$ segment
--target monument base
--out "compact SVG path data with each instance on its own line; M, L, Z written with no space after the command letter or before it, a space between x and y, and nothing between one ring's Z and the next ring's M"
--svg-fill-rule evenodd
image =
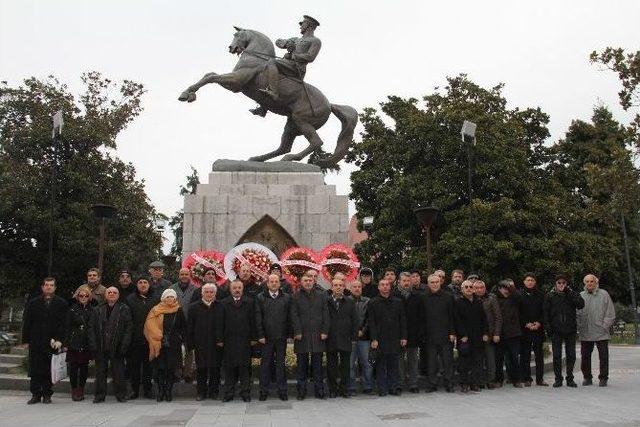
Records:
M349 222L348 211L348 196L336 194L336 186L324 184L324 175L317 166L292 162L251 162L218 160L214 164L207 183L199 184L195 194L184 197L183 254L199 250L210 249L225 252L240 243L255 242L265 245L279 255L290 246L305 246L317 251L331 243L347 243L347 234Z

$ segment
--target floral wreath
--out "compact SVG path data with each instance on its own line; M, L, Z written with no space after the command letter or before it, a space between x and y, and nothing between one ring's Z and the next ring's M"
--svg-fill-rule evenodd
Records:
M335 274L339 272L343 273L346 277L347 282L353 280L357 277L358 269L360 266L359 260L351 248L343 244L330 244L323 249L320 254L322 267L321 271L325 279L330 282Z
M204 283L204 276L207 270L212 269L216 272L216 284L220 285L226 282L227 278L223 264L224 260L224 254L214 250L205 250L189 253L184 259L182 263L182 268L190 269L192 280L196 285L200 285Z
M283 277L291 284L295 291L299 286L301 277L309 268L320 272L321 266L318 259L318 255L311 249L304 247L291 247L285 251L282 255L279 263L282 268Z
M250 242L241 244L231 249L224 257L224 267L230 280L234 280L237 276L241 265L246 262L250 265L253 282L260 282L266 280L271 264L278 262L276 255L268 248L258 243Z

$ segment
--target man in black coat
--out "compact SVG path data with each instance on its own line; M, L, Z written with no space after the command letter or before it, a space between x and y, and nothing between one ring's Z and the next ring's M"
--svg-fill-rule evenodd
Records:
M240 394L244 402L250 402L251 370L251 347L256 344L255 312L254 300L243 295L243 282L236 278L229 285L231 295L222 301L223 313L223 363L225 374L225 393L224 398L225 402L233 400L235 392L235 384L240 380Z
M407 343L407 329L405 311L402 303L398 298L391 296L391 283L384 279L379 281L378 288L379 296L372 299L368 306L368 322L372 349L377 352L376 363L376 379L379 395L384 396L388 394L399 395L401 391L398 385L399 354Z
M127 368L129 372L130 380L132 391L128 398L129 400L138 399L141 382L143 389L143 396L146 398L153 398L152 393L152 366L149 360L149 348L148 343L144 335L144 326L148 313L154 306L160 302L160 296L150 288L150 284L147 278L141 277L136 280L136 291L128 296L125 301L131 310L132 322L132 338L127 360Z
M94 404L104 402L107 390L107 373L109 365L111 365L113 383L116 399L120 402L126 402L126 384L124 368L125 358L128 352L132 337L132 318L129 306L119 300L119 290L115 287L108 287L105 293L105 303L96 308L96 314L89 326L89 347L95 356L96 376Z
M521 305L521 295L515 288L514 282L510 279L504 279L499 282L496 294L498 303L503 321L500 339L496 348L496 386L501 387L503 382L504 376L505 354L507 357L506 365L509 378L514 387L519 388L523 387L521 380L518 358L520 353L520 345L522 333L520 317Z
M419 288L420 285L419 280L414 289L411 282L411 276L409 272L404 271L400 273L397 287L392 294L402 301L406 316L407 328L407 345L401 352L399 364L400 385L407 386L412 393L418 393L419 355L419 345L423 342L424 330L424 315L423 300L424 296L422 292Z
M566 384L570 387L577 387L573 374L573 370L576 359L575 347L577 326L576 317L576 309L582 309L586 304L580 294L571 289L565 275L556 276L554 288L546 296L544 310L544 322L547 332L551 339L552 345L553 363L555 378L554 387L561 387L563 383L562 368L562 346L564 342L566 358Z
M326 349L326 339L328 335L329 323L329 317L326 292L314 288L314 282L312 277L305 273L301 279L301 289L292 297L291 310L291 320L294 338L294 350L297 360L297 400L303 400L306 396L306 389L309 370L309 359L311 359L311 366L313 378L315 397L325 399L324 380L322 365L322 356Z
M544 369L543 343L545 338L543 320L544 322L544 294L537 287L535 274L531 273L526 273L524 280L524 285L521 295L521 321L523 333L522 333L520 353L520 361L521 377L526 387L531 386L532 382L530 363L531 361L531 351L533 350L535 356L536 374L536 384L539 386L549 386L543 379Z
M54 278L48 277L43 280L41 287L42 293L27 302L23 317L22 334L22 342L29 345L29 368L31 399L26 403L31 404L39 403L42 399L42 403L51 403L52 388L51 375L51 362L52 352L60 349L65 336L65 325L68 307L66 301L55 294L56 282Z
M480 391L479 386L482 380L482 365L484 353L484 345L488 340L488 324L482 301L474 295L473 282L468 279L461 284L461 297L455 301L455 325L459 358L459 369L461 388L461 392Z
M333 398L339 395L345 398L350 397L348 392L350 368L351 350L356 341L360 324L356 310L355 302L350 298L344 296L345 286L343 277L334 277L332 281L331 295L328 299L329 329L327 341L327 372L329 392L329 397ZM341 382L338 384L338 377Z
M213 400L218 398L220 383L220 370L222 359L223 335L224 330L223 319L223 304L216 299L217 286L212 283L206 283L201 288L202 300L192 302L189 308L189 315L187 319L186 337L187 349L195 352L197 387L196 385L197 395L196 400L200 401L208 397Z
M374 281L374 277L372 268L366 267L362 267L359 272L359 280L362 285L362 295L370 299L379 295L378 288Z
M453 392L453 344L456 338L454 320L454 298L450 293L443 290L440 276L432 274L427 278L428 291L423 300L425 321L425 335L428 357L428 381L427 392L436 391L438 383L437 373L442 364L444 385L447 392Z
M276 375L276 382L280 399L284 401L288 400L285 359L286 353L287 338L291 336L290 329L290 319L291 295L283 293L280 289L280 279L277 274L268 275L266 290L258 295L255 301L255 308L256 326L258 341L262 346L261 353L260 376L260 391L259 398L262 402L267 399L269 387L271 382L271 367L273 358L275 357Z

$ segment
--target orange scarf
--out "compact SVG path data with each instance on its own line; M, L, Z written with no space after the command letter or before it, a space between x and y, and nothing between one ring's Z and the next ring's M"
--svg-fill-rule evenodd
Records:
M161 343L163 335L163 326L164 314L176 313L180 307L178 303L174 303L173 305L169 305L164 302L161 302L153 307L148 314L144 326L144 335L149 345L149 360L153 360L159 355L161 348Z

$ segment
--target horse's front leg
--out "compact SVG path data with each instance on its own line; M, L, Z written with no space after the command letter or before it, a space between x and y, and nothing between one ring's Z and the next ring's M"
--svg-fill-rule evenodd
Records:
M208 73L196 83L190 86L184 91L181 94L178 99L182 101L192 102L196 100L196 91L206 84L213 83L215 82L215 78L218 74L214 72L210 72L212 73Z
M236 92L240 91L245 84L252 78L255 73L255 70L243 69L224 74L208 73L199 81L190 87L180 95L179 100L191 102L195 101L196 97L195 92L204 85L211 83L216 83L231 91Z

